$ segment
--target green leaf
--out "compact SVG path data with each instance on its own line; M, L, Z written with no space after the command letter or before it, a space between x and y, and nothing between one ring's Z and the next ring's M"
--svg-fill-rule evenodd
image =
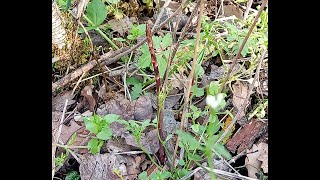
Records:
M158 180L158 176L157 173L154 173L149 176L151 180Z
M200 97L204 95L204 91L203 88L199 88L195 85L194 84L191 88L191 90L192 94L196 96L196 97Z
M198 124L194 124L192 125L191 126L192 130L197 133L198 133L200 125Z
M133 85L135 85L141 83L139 79L135 77L131 77L126 79L126 83L128 86Z
M171 177L172 174L170 172L166 171L162 172L161 176L163 179Z
M181 142L180 140L179 145L181 145L180 142L185 143L183 144L188 145L188 149L190 150L201 149L200 144L190 133L179 130L177 130L177 134L180 136Z
M205 48L203 48L200 52L197 58L197 64L199 64L201 66L203 58L204 58L205 52Z
M97 124L93 122L87 122L86 124L86 121L84 121L86 126L86 129L95 134L97 134L99 132L100 126Z
M145 36L146 34L146 24L141 24L137 26L138 31L139 29L137 36Z
M144 171L143 172L139 174L138 179L141 180L147 180L147 173L148 172Z
M132 89L131 94L130 94L132 99L134 100L138 98L138 96L139 98L142 91L143 86L142 85L141 83L138 84L136 84Z
M207 132L209 136L213 136L220 128L221 125L218 119L218 116L216 114L212 113L210 113L209 122Z
M162 38L158 36L152 36L152 39L154 46L155 49L160 49L160 45Z
M166 138L164 142L166 142L172 138L174 136L171 134L169 134Z
M195 74L197 78L200 77L204 74L204 70L202 66L200 64L196 64L195 69Z
M78 172L76 171L72 171L70 172L66 175L65 180L79 180L80 178L80 176Z
M96 27L90 26L89 26L84 28L87 30L88 33L91 29L92 30L96 29ZM83 28L79 28L78 32L79 34L84 33L84 32Z
M96 153L100 152L100 150L103 144L103 141L99 140L95 138L91 139L88 143L88 145L87 145L89 150L92 154L96 154Z
M121 42L125 42L126 40L124 38L118 37L120 38L113 38L113 40Z
M226 146L224 146L220 143L216 143L213 147L214 150L223 157L228 160L232 158L232 156L229 151L224 147Z
M214 96L218 94L219 92L219 86L218 82L214 81L212 81L209 86L209 94Z
M107 140L111 138L112 136L112 129L111 131L110 127L106 126L96 135L97 137L98 138L102 140Z
M180 169L182 170L178 169L177 168L177 173L179 177L180 178L181 178L187 175L189 172L187 169Z
M167 62L166 59L162 58L162 57L161 53L160 55L156 55L157 60L158 64L159 73L161 78L163 77L167 66Z
M182 159L181 158L178 162L178 163L180 166L184 166L185 164L184 160Z
M116 114L108 114L104 117L105 119L105 120L108 124L112 124L111 123L118 120L119 118L120 120L120 116Z
M163 37L162 42L162 48L166 48L170 45L172 44L172 38L170 34L168 33Z
M192 155L194 154L188 153L187 152L188 159L195 161L200 161L204 159L200 156L196 154Z
M132 35L128 35L127 38L127 39L132 40L136 39L136 37Z
M143 45L141 48L142 55L139 58L138 62L138 66L143 69L144 68L150 67L151 65L151 58L149 50L147 45Z
M169 58L170 54L170 50L167 50L162 53L166 59L167 61Z
M86 11L86 15L93 23L95 27L97 27L105 20L107 15L106 14L106 7L102 1L100 0L92 0L88 5Z

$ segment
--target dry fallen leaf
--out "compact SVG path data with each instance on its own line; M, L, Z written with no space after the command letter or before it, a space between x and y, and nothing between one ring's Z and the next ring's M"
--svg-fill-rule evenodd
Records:
M146 133L143 133L140 141L142 145L150 154L154 154L158 151L159 147L159 142L157 128ZM125 135L124 136L125 140L127 144L135 147L139 147L136 141L134 136L131 134L127 134Z
M260 152L258 146L254 144L250 150L247 150L247 156L245 160L245 164L248 171L248 176L252 178L259 178L255 175L259 173L259 170L261 166L261 160L260 162L257 158L260 156ZM255 153L252 153L253 152Z
M152 102L150 97L148 96L141 96L136 100L130 101L121 97L118 98L107 102L103 105L98 108L97 110L97 114L102 116L104 115L111 114L115 114L120 115L122 119L127 120L142 120L151 119L153 116Z
M237 81L232 85L233 91L233 97L232 101L235 108L237 112L241 107L242 105L245 106L245 100L248 93L248 85L241 82L241 81ZM240 116L239 119L245 116L245 112L243 108L243 111L240 112Z
M264 173L268 173L268 144L264 143L261 143L258 145L260 154L258 158L257 159L262 162L261 167L262 168Z
M96 102L92 95L93 91L92 90L93 86L85 86L81 92L81 95L85 97L86 100L89 104L89 110L92 112L94 112L94 109L96 105Z
M63 111L66 99L68 99L68 106L69 106L76 102L75 100L71 100L74 98L74 95L72 95L72 91L66 91L66 92L58 94L57 96L53 97L52 98L52 111L57 111L61 112Z
M128 16L124 16L123 18L118 20L116 19L112 19L108 21L109 26L110 24L111 29L112 29L117 32L122 36L131 29L132 26L136 21L134 17L130 18Z
M223 6L224 12L224 14L226 17L234 15L238 18L241 19L243 18L243 12L240 8L233 4L227 4L229 5L225 5Z
M263 135L267 130L267 125L264 123L260 121L256 120L252 120L249 124L247 124L230 139L227 141L226 146L228 149L230 151L234 153L237 150L238 154L239 153L246 149L251 148L256 139Z
M82 180L104 180L108 179L112 180L116 180L120 179L117 173L125 179L123 180L131 180L136 179L140 172L138 168L140 164L139 160L126 155L117 155L111 154L105 153L107 154L99 154L95 155L87 154L81 157L80 167L79 168L80 176Z

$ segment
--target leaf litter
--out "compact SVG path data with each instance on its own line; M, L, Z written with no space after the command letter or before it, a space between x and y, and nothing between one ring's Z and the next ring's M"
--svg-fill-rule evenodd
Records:
M67 90L52 98L52 130L57 129L66 99L68 99L67 113L72 115L68 123L63 124L60 139L65 145L69 142L72 135L77 134L72 146L88 145L89 137L93 137L85 128L83 117L97 114L102 117L109 114L117 114L124 120L135 120L143 123L146 119L152 120L156 119L157 105L157 98L152 90L147 93L142 85L143 78L139 77L140 89L131 100L125 97L121 86L111 85L114 92L105 93L105 85L101 87L99 82L92 84L80 83L80 93L76 95ZM112 138L105 141L99 154L91 155L87 149L77 149L77 155L81 158L79 170L81 179L138 179L138 175L143 171L147 171L148 176L159 171L143 152L134 155L114 153L121 153L141 151L134 136L128 131L124 125L117 122L113 122L109 125L112 132ZM237 79L226 92L231 94L226 101L231 104L227 106L222 110L229 110L233 107L233 116L238 112L241 106L247 106L240 113L241 118L236 123L241 127L230 133L230 137L226 138L226 148L231 152L237 154L241 152L246 152L246 158L245 167L247 168L249 177L256 178L257 169L268 174L268 148L267 139L268 135L267 128L268 124L255 117L248 120L246 114L248 107L244 99L247 95L250 85L250 80ZM176 139L175 134L181 123L175 119L180 119L179 111L184 98L183 94L188 80L187 76L189 72L179 70L179 73L175 74L170 82L172 86L164 104L164 133L168 138L165 145L169 153L173 154ZM202 68L205 73L200 80L199 87L205 90L212 81L222 81L231 65L226 62L223 66L220 62L216 64L219 58L204 62ZM121 38L129 34L133 24L144 23L140 18L124 15L122 19L108 19L105 24L100 25L99 28L108 27L114 35L114 40L125 44ZM143 132L140 139L142 146L154 157L159 149L158 130L153 127L148 127ZM268 96L267 72L262 72L255 87L257 94ZM234 16L242 18L243 11L234 4L227 1L223 6L224 16ZM230 172L234 171L225 163L226 161L215 156L213 162L215 169ZM161 20L162 21L178 8L180 3L172 1ZM193 175L192 179L210 179L210 175L202 169ZM205 13L210 19L217 8L214 3L208 2ZM89 31L90 36L96 35L97 39L93 38L94 44L100 45L96 42L104 42L103 47L107 44L96 31ZM193 103L202 110L206 105L199 105L205 101L204 95L199 95ZM235 68L231 71L234 75L243 70L240 63L236 63ZM180 30L185 24L189 16L183 16L178 28ZM208 116L200 116L196 122L207 122ZM195 3L191 4L184 11L190 14ZM195 133L191 128L191 119L189 119L186 130ZM216 179L236 179L219 175ZM166 31L175 26L175 18L172 26L168 25ZM191 27L195 26L197 17L194 17ZM71 112L71 108L77 101L76 109ZM206 162L201 161L202 166L209 166ZM225 54L222 54L223 58L231 58ZM121 82L121 78L115 76L116 80ZM131 86L128 90L134 90L135 86ZM190 28L188 33L192 34L192 29ZM100 86L99 92L94 90ZM114 68L115 63L109 66ZM258 168L253 170L252 165ZM159 31L159 35L164 34Z

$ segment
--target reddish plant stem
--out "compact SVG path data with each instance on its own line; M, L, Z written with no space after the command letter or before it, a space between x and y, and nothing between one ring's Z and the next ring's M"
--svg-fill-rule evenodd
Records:
M159 96L161 86L160 77L157 60L156 57L153 43L152 38L151 28L150 27L152 22L149 20L146 24L146 36L149 49L151 55L151 59L154 69L155 76L156 80L156 92L158 100L158 118L157 116L158 122L158 132L160 137L160 141L162 141L163 142L165 140L163 132L163 108L159 106L160 101ZM163 143L160 143L159 152L159 160L161 164L164 164L165 158L164 148L162 144Z

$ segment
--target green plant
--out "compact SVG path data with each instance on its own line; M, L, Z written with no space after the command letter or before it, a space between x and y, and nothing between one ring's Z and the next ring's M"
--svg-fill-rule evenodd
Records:
M114 15L115 19L119 19L118 20L123 18L124 13L123 12L120 8L119 10L119 6L120 0L107 0L105 1L109 4L106 7L107 10Z
M68 156L68 155L62 152L60 156L59 157L55 157L55 164L58 166L62 166L63 165L65 161Z
M80 178L80 176L78 172L76 171L72 171L70 172L66 175L65 180L79 180Z
M94 30L98 32L102 37L110 43L110 45L116 49L119 49L107 36L99 27L104 21L105 20L107 16L106 7L104 3L100 0L92 0L88 5L86 9L86 13L83 15L84 19L88 22L90 26L86 27L86 29L87 31Z
M142 93L143 83L140 82L140 80L134 77L131 77L126 79L127 86L133 85L131 92L130 91L131 99L133 100L138 99L136 98L140 97L141 93Z
M110 124L120 119L120 116L118 115L113 114L109 114L104 117L103 118L98 115L95 114L95 115L83 118L84 124L85 122L86 129L95 134L97 138L92 138L88 143L88 148L92 154L95 154L99 152L105 140L111 139L112 135L112 131L110 127Z
M129 32L129 36L128 34L127 39L132 40L136 40L137 37L141 36L145 36L146 32L146 26L145 24L142 24L138 25L133 25Z
M156 53L157 51L156 57L157 59L160 76L161 78L164 75L167 64L168 58L169 58L170 50L167 50L167 49L172 43L172 39L170 34L168 32L164 37L154 36L152 36L154 46ZM152 69L152 66L150 53L147 45L143 45L141 48L141 55L139 58L138 62L138 66L142 69Z

